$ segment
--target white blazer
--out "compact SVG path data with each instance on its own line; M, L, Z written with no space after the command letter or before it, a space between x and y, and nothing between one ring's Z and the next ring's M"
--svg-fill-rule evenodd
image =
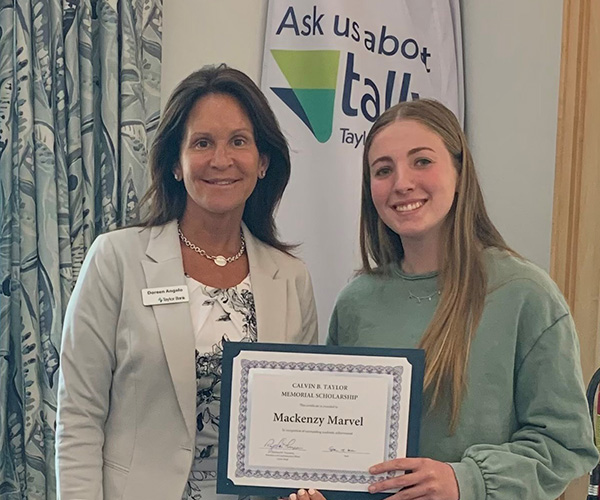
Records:
M160 227L123 229L98 237L90 249L67 308L62 339L56 442L57 491L61 500L180 500L194 455L196 397L195 346L189 302L147 307L142 304L141 289L185 285L183 263L175 221ZM317 342L317 317L310 277L303 262L263 243L244 228L257 321L258 340L263 342L312 343Z

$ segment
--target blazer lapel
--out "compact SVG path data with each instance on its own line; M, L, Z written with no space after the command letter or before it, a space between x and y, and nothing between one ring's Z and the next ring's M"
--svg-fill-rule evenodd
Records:
M195 435L196 377L195 368L195 340L188 302L172 304L152 306L155 315L167 362L177 397L189 433L192 440ZM142 262L148 288L186 285L176 224L174 221L163 226L151 228L146 254L151 259Z
M272 255L276 250L272 249L253 236L244 224L243 229L247 247L251 281L255 304L257 325L258 341L279 343L286 342L287 330L286 326L287 308L287 279L278 276L279 268Z

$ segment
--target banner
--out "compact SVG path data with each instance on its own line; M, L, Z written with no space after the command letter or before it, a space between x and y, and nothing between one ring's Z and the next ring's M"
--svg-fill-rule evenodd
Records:
M398 102L426 97L436 98L452 109L462 122L464 107L461 30L459 0L269 0L261 85L278 118L292 150L292 177L277 215L277 224L284 241L301 244L298 254L307 263L312 275L319 316L320 338L325 338L329 317L337 295L360 265L358 243L362 150L368 129L381 113Z

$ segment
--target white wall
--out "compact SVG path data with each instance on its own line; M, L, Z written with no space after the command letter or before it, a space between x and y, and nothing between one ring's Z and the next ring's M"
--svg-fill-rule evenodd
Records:
M161 92L163 105L176 84L190 73L204 65L224 62L246 73L258 83L261 72L264 33L266 22L267 0L164 0L163 5L163 39Z
M556 140L562 18L562 0L461 0L462 10L466 84L466 129L483 188L490 216L510 245L525 256L547 269L549 265Z
M549 266L554 173L562 12L562 0L461 0L462 6L466 85L466 127L491 217L507 240L516 250L545 268ZM267 0L166 0L164 4L163 47L163 103L179 80L204 64L225 62L246 72L258 82L261 68Z

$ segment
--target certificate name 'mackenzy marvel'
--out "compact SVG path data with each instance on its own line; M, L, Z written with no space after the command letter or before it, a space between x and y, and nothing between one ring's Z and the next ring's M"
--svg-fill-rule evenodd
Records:
M364 417L354 418L345 418L335 415L336 416L329 415L326 417L319 417L303 415L296 413L292 415L287 415L283 413L274 413L273 421L275 422L298 423L316 425L320 427L325 423L328 425L353 425L362 427L364 424Z
M367 470L375 463L405 455L407 442L407 425L409 414L411 365L403 358L379 358L336 355L325 359L319 355L304 353L279 353L247 351L234 359L228 466L235 471L233 482L240 485L277 486L301 483L306 474L324 479L310 484L317 488L330 489L338 484L348 491L366 491L372 479Z

